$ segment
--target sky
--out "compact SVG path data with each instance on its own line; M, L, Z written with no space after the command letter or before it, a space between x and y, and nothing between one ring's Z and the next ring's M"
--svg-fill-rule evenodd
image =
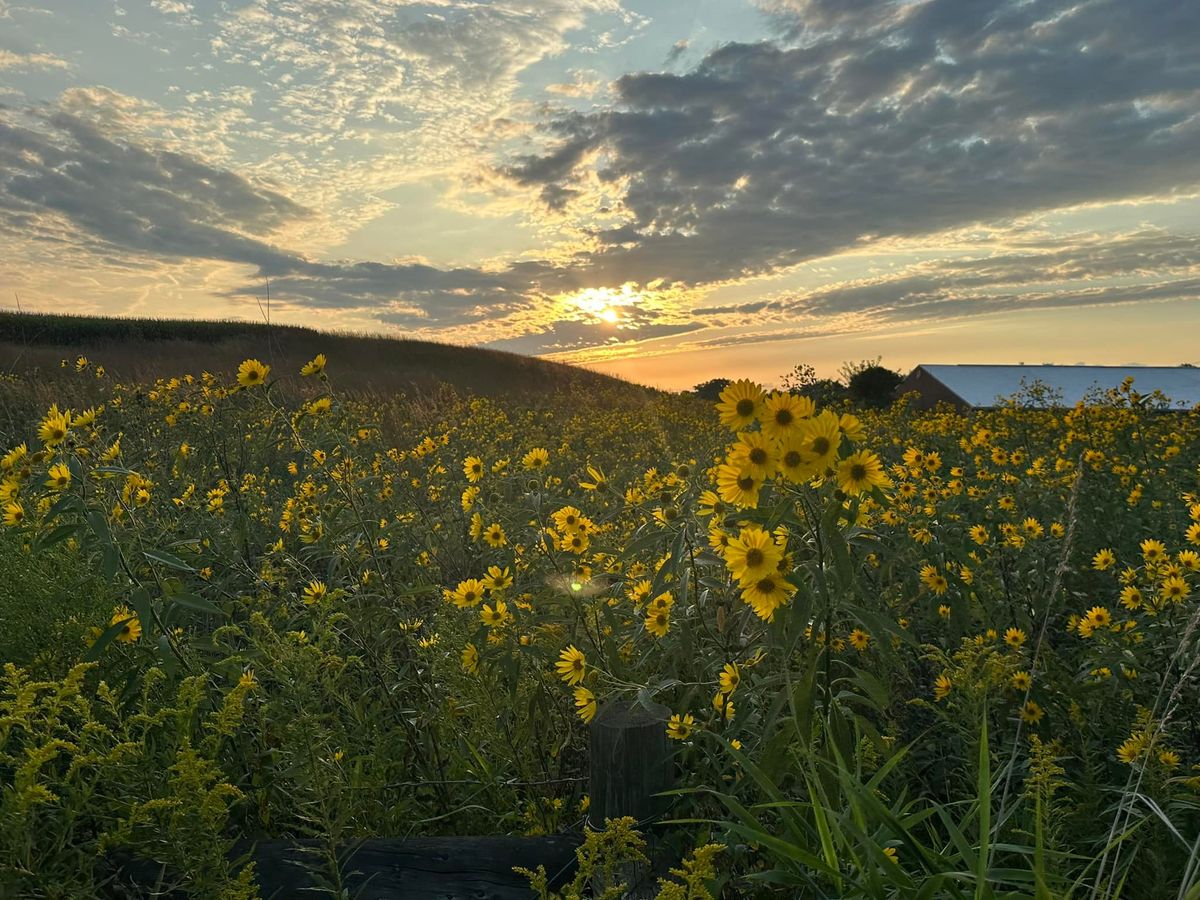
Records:
M876 358L903 372L919 363L990 362L1139 365L1200 361L1200 5L1166 0L230 0L0 0L0 306L41 311L265 320L273 321L486 346L574 362L665 388L684 388L713 377L752 377L772 384L799 362L832 376L843 361Z

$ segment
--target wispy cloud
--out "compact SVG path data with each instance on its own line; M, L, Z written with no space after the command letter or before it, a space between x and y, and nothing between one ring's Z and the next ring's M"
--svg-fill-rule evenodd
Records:
M20 53L0 48L0 71L11 70L56 69L67 70L71 68L71 64L67 61L51 54L40 52ZM0 18L4 18L4 8L0 3Z

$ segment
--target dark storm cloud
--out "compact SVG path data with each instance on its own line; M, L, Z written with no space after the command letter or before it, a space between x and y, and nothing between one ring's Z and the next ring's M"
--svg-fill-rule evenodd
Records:
M100 260L109 255L124 257L201 258L252 265L258 277L237 294L262 294L264 279L270 278L274 296L316 306L349 308L390 303L399 308L387 316L397 323L449 324L471 321L525 304L520 294L540 272L529 265L494 275L470 268L443 270L419 264L313 262L273 245L268 238L288 223L311 216L312 212L284 195L188 155L112 139L88 121L58 112L27 126L0 117L0 231L46 241L86 243ZM75 232L66 238L47 221L51 218L67 221Z
M701 283L765 271L821 256L883 236L911 236L1073 204L1161 194L1200 183L1200 54L1195 53L1200 24L1194 5L1171 0L1032 0L1028 2L929 0L923 3L770 2L785 35L777 40L721 46L686 74L627 74L615 83L617 102L607 110L563 116L552 125L559 144L542 156L519 159L506 171L515 181L542 190L548 204L561 207L581 185L581 167L594 158L602 181L628 183L625 204L633 225L597 235L606 245L586 262L595 281L667 279Z

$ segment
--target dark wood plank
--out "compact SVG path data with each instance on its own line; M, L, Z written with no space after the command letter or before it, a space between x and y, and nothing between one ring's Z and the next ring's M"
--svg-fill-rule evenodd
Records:
M534 896L526 878L511 871L515 865L533 870L543 864L556 887L573 876L576 863L575 850L582 841L582 835L566 834L543 837L498 836L394 839L368 839L340 851L342 883L357 900L391 900L398 897L419 900L527 900ZM313 872L323 864L318 841L259 841L250 849L262 895L269 900L313 896L322 882ZM139 885L149 888L160 883L161 867L151 861L124 859L117 881L135 889ZM139 896L115 890L112 896ZM169 896L182 898L187 895L175 891Z

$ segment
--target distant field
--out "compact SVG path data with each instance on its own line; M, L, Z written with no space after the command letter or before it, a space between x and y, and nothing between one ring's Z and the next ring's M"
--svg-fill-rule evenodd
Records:
M0 312L0 369L6 372L58 369L62 360L90 354L115 377L142 380L191 372L235 369L244 358L255 357L272 366L277 374L293 381L300 365L321 351L344 362L338 374L338 387L344 390L400 391L415 388L432 389L448 383L459 389L487 396L544 393L564 389L602 390L627 389L642 393L645 389L612 377L576 367L505 352L406 339L318 331L304 327L232 321L94 317L67 315Z

